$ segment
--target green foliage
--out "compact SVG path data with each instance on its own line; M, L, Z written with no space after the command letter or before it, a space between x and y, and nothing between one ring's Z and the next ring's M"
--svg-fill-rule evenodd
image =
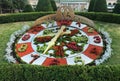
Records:
M20 13L21 11L21 9L22 11L27 4L28 4L28 0L13 0L13 4L15 9L19 10Z
M0 6L4 12L5 10L14 11L16 9L20 11L24 9L22 8L24 8L27 3L28 5L28 0L0 0Z
M8 23L12 22L27 21L33 21L40 17L51 14L55 13L53 12L33 12L29 13L21 13L13 14L1 15L0 18L0 23ZM84 16L88 18L93 20L106 22L113 23L119 23L120 25L120 15L118 14L108 13L104 13L100 12L102 13L95 12L91 12L87 13L88 12L84 13L78 12L75 14L79 15Z
M117 0L117 3L120 3L120 0Z
M120 2L116 4L114 9L113 12L119 14L120 14Z
M33 12L34 10L30 4L27 4L24 9L23 12Z
M94 11L95 0L91 0L89 5L88 12L90 12Z
M0 18L0 23L8 23L13 22L26 21L33 21L40 17L50 14L52 14L52 12L38 12L40 13L36 12L30 12L32 13L28 12L30 13L19 13L13 14L1 15Z
M90 19L98 21L107 22L112 23L116 23L120 24L120 15L118 14L109 13L97 12L91 12L87 13L88 12L84 13L75 13L78 15L84 16Z
M39 0L37 6L36 7L36 11L53 11L53 10L50 0Z
M43 53L47 47L48 46L44 44L43 46L39 46L38 44L37 48L37 52Z
M20 65L4 64L0 64L0 81L119 81L120 77L120 65L114 66L77 66L79 65L73 66L59 66L45 67L33 65Z
M53 11L57 11L57 8L56 4L54 0L49 0L51 1L51 5L53 9Z
M87 43L88 39L86 36L78 36L74 37L71 37L71 40L76 42L78 43L82 42L80 43Z
M88 11L91 12L89 11L98 12L107 12L107 7L106 0L91 0L90 3L90 5Z
M13 5L12 0L0 0L0 5L2 9L12 9L13 7Z

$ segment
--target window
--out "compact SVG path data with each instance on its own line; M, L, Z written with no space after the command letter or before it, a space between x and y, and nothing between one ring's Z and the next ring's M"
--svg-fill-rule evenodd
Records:
M116 4L117 3L113 3L114 7Z
M111 3L108 3L108 5L111 5Z

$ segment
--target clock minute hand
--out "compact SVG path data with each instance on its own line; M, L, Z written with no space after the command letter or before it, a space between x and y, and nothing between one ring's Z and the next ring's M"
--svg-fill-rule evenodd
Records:
M48 45L46 49L43 53L44 54L54 45L55 45L56 40L57 40L64 31L63 31L65 28L65 26L62 26L60 30L58 30L58 31L54 38L49 42L48 41Z

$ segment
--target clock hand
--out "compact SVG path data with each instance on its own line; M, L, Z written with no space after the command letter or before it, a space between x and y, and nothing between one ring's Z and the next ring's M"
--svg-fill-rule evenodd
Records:
M50 40L52 41L48 42L48 46L44 52L42 53L44 54L54 45L55 45L56 40L60 37L61 33L62 35L64 31L63 31L65 28L65 26L62 26L60 30L58 30L58 31L54 38Z
M72 32L69 30L67 31L66 31L62 33L61 34L60 36L67 34L70 34ZM41 36L36 36L38 37L42 37L49 36L53 36L57 33L52 33L54 34L50 34Z
M61 36L66 34L70 34L72 32L69 30L64 32L63 33L62 31Z

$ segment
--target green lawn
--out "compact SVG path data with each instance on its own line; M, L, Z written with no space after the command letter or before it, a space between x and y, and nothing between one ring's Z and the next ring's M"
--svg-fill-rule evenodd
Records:
M107 64L111 65L118 64L120 63L120 48L119 50L120 42L119 44L120 38L120 24L107 23L101 22L95 22L96 26L96 28L104 28L105 30L105 31L109 32L110 35L113 40L112 46L113 50L113 54L111 58L104 63L102 64ZM25 24L31 25L34 23L32 22L18 22L16 23L1 24L0 25L0 63L6 63L8 62L4 60L5 51L6 45L8 41L10 36L13 32L22 28Z

